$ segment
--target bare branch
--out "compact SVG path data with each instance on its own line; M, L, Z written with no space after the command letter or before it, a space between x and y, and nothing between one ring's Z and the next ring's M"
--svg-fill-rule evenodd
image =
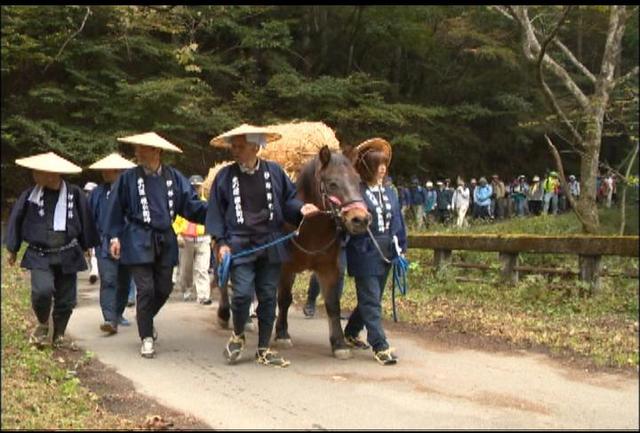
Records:
M539 53L541 48L536 36L536 32L534 29L528 16L526 7L520 6L513 8L515 16L523 30L523 48L525 56L529 61L535 63L537 58L534 53ZM549 56L546 53L543 57L544 64L558 77L564 86L568 89L578 102L583 109L588 109L590 103L589 99L577 85L565 69Z
M624 6L612 6L609 22L609 28L601 65L601 69L596 86L596 95L602 106L600 109L603 109L607 101L604 97L607 92L615 85L614 75L616 63L616 58L617 52L620 48L621 42L625 27L625 19L626 15Z
M575 56L562 42L555 38L554 42L556 46L558 46L569 59L591 82L595 83L596 79L595 75L586 68Z
M568 184L566 180L562 163L561 158L556 147L554 145L546 133L544 136L550 149L555 161L559 176L562 187L564 191L569 192L570 190ZM587 223L580 213L578 209L577 204L571 193L564 194L569 202L573 211L583 226L587 227Z
M546 49L549 43L554 39L558 32L560 27L565 20L572 7L573 6L567 6L562 14L558 20L558 21L552 30L542 43L538 57L537 64L540 65L545 55Z
M586 68L568 48L559 40L555 37L554 42L563 52L574 65L587 77L590 81L595 83L596 79L595 75ZM515 20L507 8L502 6L489 6L489 9L496 11L500 13L507 18L513 21ZM536 34L541 34L536 28L533 29ZM533 23L533 19L530 21Z
M565 20L572 6L567 6L556 24L550 33L545 39L540 47L540 49L537 60L537 78L540 85L541 86L548 101L551 105L556 113L562 120L568 128L577 144L583 147L583 138L572 124L557 102L555 97L544 79L543 70L543 61L546 55L546 50L549 44L555 37L560 27Z
M507 18L513 21L515 20L508 8L503 6L497 5L499 6L489 6L488 9L496 11L503 15Z
M620 77L615 81L614 86L615 87L616 87L622 84L629 79L638 74L639 70L639 66L636 66L626 74Z
M56 55L53 60L48 63L44 68L42 73L46 72L51 65L58 60L66 46L66 45L82 31L90 14L91 14L91 9L87 6L86 13L79 29L74 32L63 44Z

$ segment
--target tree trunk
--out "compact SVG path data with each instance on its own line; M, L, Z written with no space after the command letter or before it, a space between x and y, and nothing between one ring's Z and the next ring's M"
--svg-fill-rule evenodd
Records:
M583 219L583 231L587 233L594 234L598 233L599 222L599 218L596 199L596 180L598 169L599 149L587 149L581 161L581 192L578 204L578 209Z

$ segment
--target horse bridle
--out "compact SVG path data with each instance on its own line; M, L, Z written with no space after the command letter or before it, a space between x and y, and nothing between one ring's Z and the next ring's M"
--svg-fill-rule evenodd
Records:
M326 189L325 182L321 180L319 183L319 188L322 201L323 211L330 213L336 223L337 229L345 229L341 216L343 212L347 211L353 207L359 207L358 204L364 204L364 200L352 200L344 203L336 196L328 194ZM327 212L327 202L329 209Z
M342 213L354 207L359 207L364 204L364 200L352 200L345 203L335 196L327 193L325 182L323 180L319 180L319 190L322 202L322 213L331 215L336 227L335 234L331 240L326 245L319 249L314 251L308 250L297 243L294 238L291 239L292 243L300 250L309 255L314 255L322 253L329 249L337 239L341 232L346 229L341 217ZM304 217L298 228L299 231L304 221Z

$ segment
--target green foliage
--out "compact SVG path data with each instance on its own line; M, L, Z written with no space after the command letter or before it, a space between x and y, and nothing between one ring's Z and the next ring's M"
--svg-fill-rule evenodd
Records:
M523 124L543 121L538 113L546 113L533 76L522 65L516 30L502 17L484 7L447 6L2 6L2 167L11 167L15 158L51 149L84 166L113 150L131 151L114 140L120 134L155 130L183 147L186 153L173 161L182 171L204 173L222 154L209 148L209 138L242 122L265 123L297 120L320 120L332 126L343 144L356 144L375 135L390 139L395 148L391 175L429 174L449 177L479 171L501 171L504 176L547 168L551 163L546 152L540 151L541 128L521 128ZM583 47L599 47L607 25L605 9L581 6ZM28 184L27 175L7 179L3 173L3 196L14 197ZM624 54L637 49L637 17L631 18L624 39ZM630 120L637 111L637 99L622 91L615 99L631 101L618 109ZM562 36L569 47L575 47L577 20L570 20ZM583 51L584 64L596 71L598 48ZM624 55L623 71L637 65L637 55ZM521 158L510 157L515 147ZM81 182L91 173L77 176Z

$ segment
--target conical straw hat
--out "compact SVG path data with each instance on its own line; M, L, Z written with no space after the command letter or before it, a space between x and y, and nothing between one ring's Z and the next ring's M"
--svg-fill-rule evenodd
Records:
M82 168L59 156L53 152L48 152L29 157L17 159L15 164L28 168L45 172L66 174L73 173L78 173L82 172Z
M361 160L367 152L372 151L379 151L383 152L386 156L388 161L391 162L392 152L391 146L388 141L378 137L376 138L368 139L360 144L355 148L357 161Z
M131 144L138 144L153 147L159 148L165 150L182 153L182 150L178 147L169 142L157 134L153 132L145 133L131 136L119 138L117 138L118 141Z
M271 142L280 139L282 136L278 133L270 131L267 128L259 127L247 124L243 124L214 138L210 142L211 145L217 147L230 147L230 141L231 137L240 135L263 134L266 142Z
M124 158L118 153L112 153L106 157L99 160L94 163L88 167L89 169L102 170L107 170L112 169L117 170L133 168L136 164Z

